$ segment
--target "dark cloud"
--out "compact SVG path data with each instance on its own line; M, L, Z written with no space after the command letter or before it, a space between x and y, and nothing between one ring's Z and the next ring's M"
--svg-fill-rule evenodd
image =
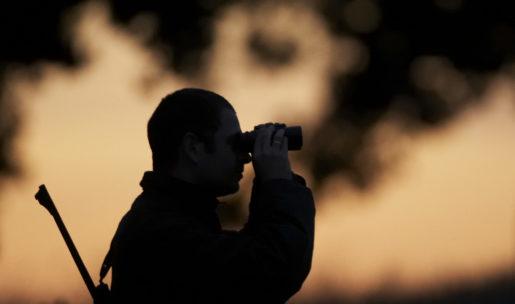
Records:
M7 74L20 68L27 69L29 76L35 79L39 77L38 70L32 67L42 61L56 61L70 67L77 66L81 60L73 55L69 42L64 37L66 19L62 12L67 11L81 1L70 1L58 0L49 2L35 1L14 1L4 5L0 13L1 24L0 29L2 47L0 49L0 177L12 176L19 173L20 165L17 161L14 148L17 135L23 118L18 110L17 103L6 82Z
M510 1L424 0L420 1L322 0L304 3L321 15L334 37L353 37L361 43L368 54L367 65L353 73L343 72L331 75L333 111L317 128L309 139L302 157L309 166L318 184L333 174L342 174L362 189L370 186L383 167L375 155L373 145L369 139L375 127L386 117L395 117L400 129L410 133L437 128L450 120L470 105L471 96L481 94L487 76L499 70L504 64L513 63L515 51L515 25ZM263 1L223 1L219 0L175 1L157 1L111 0L112 16L116 24L136 33L147 32L147 46L160 49L166 56L168 67L181 74L193 77L202 73L208 51L214 39L213 26L216 19L229 4L240 3L251 7L259 5ZM48 2L18 1L1 11L3 46L1 52L0 71L3 75L12 66L29 66L41 61L54 61L75 67L84 61L72 52L70 42L64 38L62 26L73 7L83 1L54 1ZM258 61L272 69L289 64L297 54L295 42L255 31L248 38L248 48ZM0 131L0 172L11 167L9 153L16 131L17 119ZM10 100L0 99L2 108L8 107ZM447 79L441 84L431 82L438 78ZM455 86L461 88L456 94Z
M14 142L18 131L19 123L19 113L12 108L12 106L8 106L8 102L4 98L0 98L0 170L0 181L3 177L16 175L19 171L17 167L17 161L14 154ZM0 82L0 88L2 85Z
M377 162L367 139L375 126L393 111L402 130L412 132L439 127L460 113L473 99L468 96L481 94L485 76L500 69L503 64L513 62L515 51L515 24L510 1L384 1L361 0L347 1L328 0L320 2L320 10L335 36L351 35L361 41L367 48L369 57L367 68L352 75L334 75L332 84L335 109L330 116L318 129L313 137L313 149L306 157L318 182L322 182L332 174L343 174L361 188L370 185L381 171L381 164ZM451 102L445 99L456 89L449 86L443 96L430 87L422 88L415 86L413 76L413 65L419 58L445 58L454 70L448 70L462 77L470 90ZM354 10L373 10L377 20L377 26L366 26L367 20L350 20L345 13L349 6ZM434 73L428 77L435 78L447 76ZM338 150L332 148L339 139ZM361 12L362 19L368 17L366 13ZM362 157L368 153L370 157Z
M201 72L202 67L206 65L204 53L208 50L214 40L214 22L219 12L228 5L236 1L207 0L187 1L166 1L152 0L148 1L126 0L111 0L112 14L114 19L119 25L130 28L134 20L143 14L150 14L158 20L154 35L148 41L148 46L158 48L164 53L168 66L175 71L190 76L194 76Z

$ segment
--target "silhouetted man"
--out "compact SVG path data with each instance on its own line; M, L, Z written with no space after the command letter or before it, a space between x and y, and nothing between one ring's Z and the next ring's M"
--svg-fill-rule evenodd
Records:
M283 303L299 290L309 272L312 258L315 208L311 192L301 177L291 172L288 157L288 142L283 129L276 130L273 124L256 126L257 136L252 156L238 148L236 143L241 131L235 111L228 101L215 93L199 89L183 89L166 96L161 102L148 122L148 136L153 158L153 170L145 173L140 184L143 190L121 221L111 245L112 269L112 295L115 303ZM245 163L252 162L256 175L253 186L248 222L241 231L222 231L215 209L218 204L217 197L237 192Z

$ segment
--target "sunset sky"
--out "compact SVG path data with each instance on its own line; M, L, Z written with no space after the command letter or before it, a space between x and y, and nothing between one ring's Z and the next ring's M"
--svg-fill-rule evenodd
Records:
M34 83L22 72L13 75L9 81L12 92L19 98L24 121L17 148L24 173L22 179L5 184L0 195L0 301L12 297L50 301L57 299L88 303L87 291L51 216L35 202L34 195L40 183L46 184L94 280L118 222L140 190L138 184L144 171L151 168L150 150L146 138L146 122L162 96L174 90L186 86L204 86L225 96L235 106L243 131L263 122L278 121L302 125L306 133L330 111L327 73L333 69L346 69L353 65L359 48L352 40L335 42L328 37L326 28L309 12L296 7L293 12L278 10L267 20L271 26L291 29L291 35L314 37L301 43L299 62L274 73L262 69L246 55L244 39L250 18L248 12L236 6L222 15L216 29L216 39L205 77L199 81L186 80L161 68L160 61L135 38L111 26L104 8L90 5L76 26L75 48L89 57L89 63L79 70L72 72L57 65L42 65L43 79ZM328 289L357 294L388 284L401 288L414 288L461 278L473 278L515 265L515 83L500 72L491 81L481 103L469 109L444 127L409 137L400 135L391 140L388 121L376 132L383 153L400 150L398 159L370 191L360 192L338 176L333 178L316 194L317 210L314 260L311 273L298 297L309 297ZM306 173L301 163L293 163L294 171ZM246 166L245 181L252 178L252 171ZM301 22L294 23L293 14L302 14ZM143 89L142 80L150 81L152 85Z

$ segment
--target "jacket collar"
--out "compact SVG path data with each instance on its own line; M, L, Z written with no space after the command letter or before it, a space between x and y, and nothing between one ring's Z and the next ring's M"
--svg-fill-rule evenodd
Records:
M198 185L193 184L170 176L166 174L150 171L145 172L140 184L144 192L158 197L158 200L151 200L151 208L155 208L161 210L178 210L195 213L214 212L219 203L216 197Z

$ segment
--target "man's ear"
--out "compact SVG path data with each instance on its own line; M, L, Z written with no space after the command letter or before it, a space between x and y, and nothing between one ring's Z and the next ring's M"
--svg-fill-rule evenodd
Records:
M181 152L183 153L184 157L195 163L199 161L204 152L204 144L197 135L191 132L187 132L183 137L181 148Z

